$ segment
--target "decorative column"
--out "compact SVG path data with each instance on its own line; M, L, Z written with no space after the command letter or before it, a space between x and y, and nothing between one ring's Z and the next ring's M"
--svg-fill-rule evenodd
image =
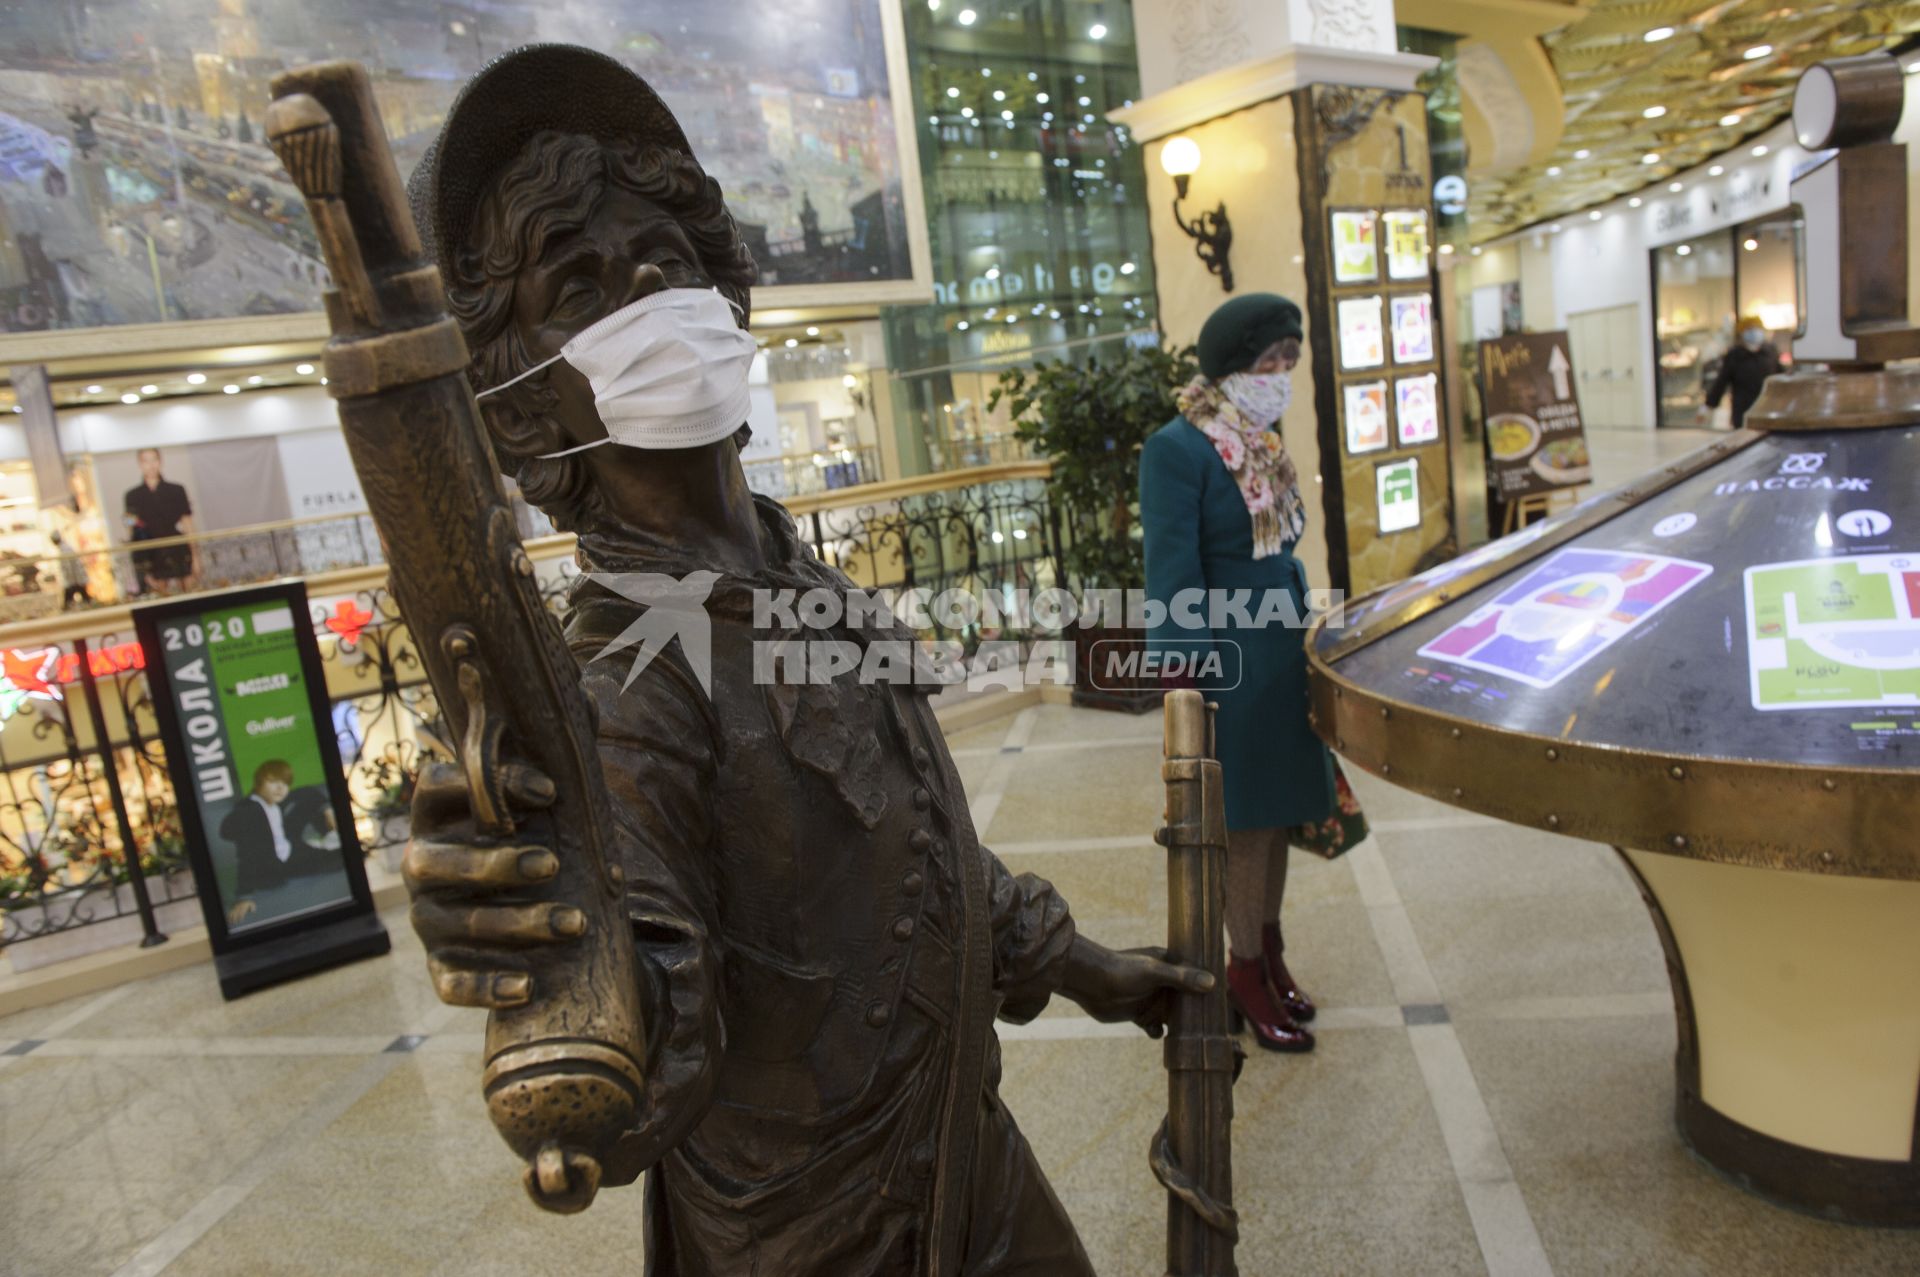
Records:
M1161 328L1171 343L1190 344L1211 311L1227 298L1228 270L1233 292L1278 292L1303 304L1309 336L1283 431L1316 515L1297 550L1313 583L1362 593L1404 577L1452 553L1452 499L1432 234L1431 185L1424 99L1414 85L1435 60L1397 52L1392 0L1135 0L1144 98L1113 116L1145 144Z

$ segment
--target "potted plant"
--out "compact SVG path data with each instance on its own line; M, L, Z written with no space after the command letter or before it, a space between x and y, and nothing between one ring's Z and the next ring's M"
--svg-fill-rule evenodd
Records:
M1017 438L1034 445L1051 460L1050 492L1063 521L1063 567L1083 597L1092 590L1140 590L1145 584L1144 554L1138 518L1139 462L1145 439L1179 415L1174 395L1200 372L1192 350L1128 345L1119 351L1003 372L988 405L993 409L1006 400L1015 419ZM1075 704L1142 712L1159 704L1160 685L1150 678L1092 678L1094 646L1118 644L1120 652L1145 650L1145 635L1121 623L1075 628Z

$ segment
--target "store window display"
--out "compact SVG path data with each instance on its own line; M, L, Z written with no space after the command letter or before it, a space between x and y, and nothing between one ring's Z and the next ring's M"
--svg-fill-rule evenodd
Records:
M1802 221L1791 209L1771 217L1654 249L1655 297L1659 364L1659 422L1660 426L1737 428L1753 398L1727 389L1748 384L1759 366L1749 354L1735 358L1736 371L1727 373L1726 362L1740 349L1769 352L1769 375L1790 365L1789 343L1799 324ZM1742 347L1743 333L1759 328L1760 342Z

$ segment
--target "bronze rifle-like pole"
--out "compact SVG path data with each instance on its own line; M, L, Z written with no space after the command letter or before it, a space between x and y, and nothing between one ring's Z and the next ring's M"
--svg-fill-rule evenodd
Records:
M1232 1090L1242 1056L1229 1030L1225 989L1224 862L1226 835L1221 764L1214 758L1212 709L1197 690L1175 690L1165 697L1163 778L1166 792L1165 824L1155 838L1168 852L1170 961L1212 971L1216 984L1209 993L1177 995L1168 1026L1163 1056L1169 1075L1169 1112L1152 1144L1151 1169L1169 1193L1167 1277L1234 1277L1238 1218L1232 1207L1231 1138Z
M474 821L485 838L552 849L559 873L512 903L559 902L552 926L571 940L528 950L526 974L508 977L520 1004L489 1015L483 1088L494 1125L527 1165L522 1178L537 1204L562 1213L585 1209L599 1185L620 1132L633 1128L642 1097L645 1050L636 956L624 910L623 876L587 702L579 688L577 667L542 599L498 482L466 373L469 354L447 307L440 275L424 256L364 68L339 61L296 69L274 78L267 137L309 205L335 285L324 298L332 332L323 361L354 464L389 558L392 590L458 746ZM522 814L508 808L508 750L553 780L556 800L544 811Z

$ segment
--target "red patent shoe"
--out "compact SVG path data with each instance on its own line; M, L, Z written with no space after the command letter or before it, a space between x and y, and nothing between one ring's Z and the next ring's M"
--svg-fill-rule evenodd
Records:
M1268 982L1263 958L1237 959L1229 958L1227 977L1231 1030L1237 1034L1250 1023L1258 1046L1269 1050L1295 1053L1310 1051L1315 1046L1312 1034L1298 1025L1289 1015Z
M1278 925L1266 925L1262 931L1262 946L1268 977L1284 1008L1296 1023L1305 1024L1313 1019L1317 1011L1316 1005L1310 997L1300 990L1287 968L1283 956L1284 947L1281 933Z

